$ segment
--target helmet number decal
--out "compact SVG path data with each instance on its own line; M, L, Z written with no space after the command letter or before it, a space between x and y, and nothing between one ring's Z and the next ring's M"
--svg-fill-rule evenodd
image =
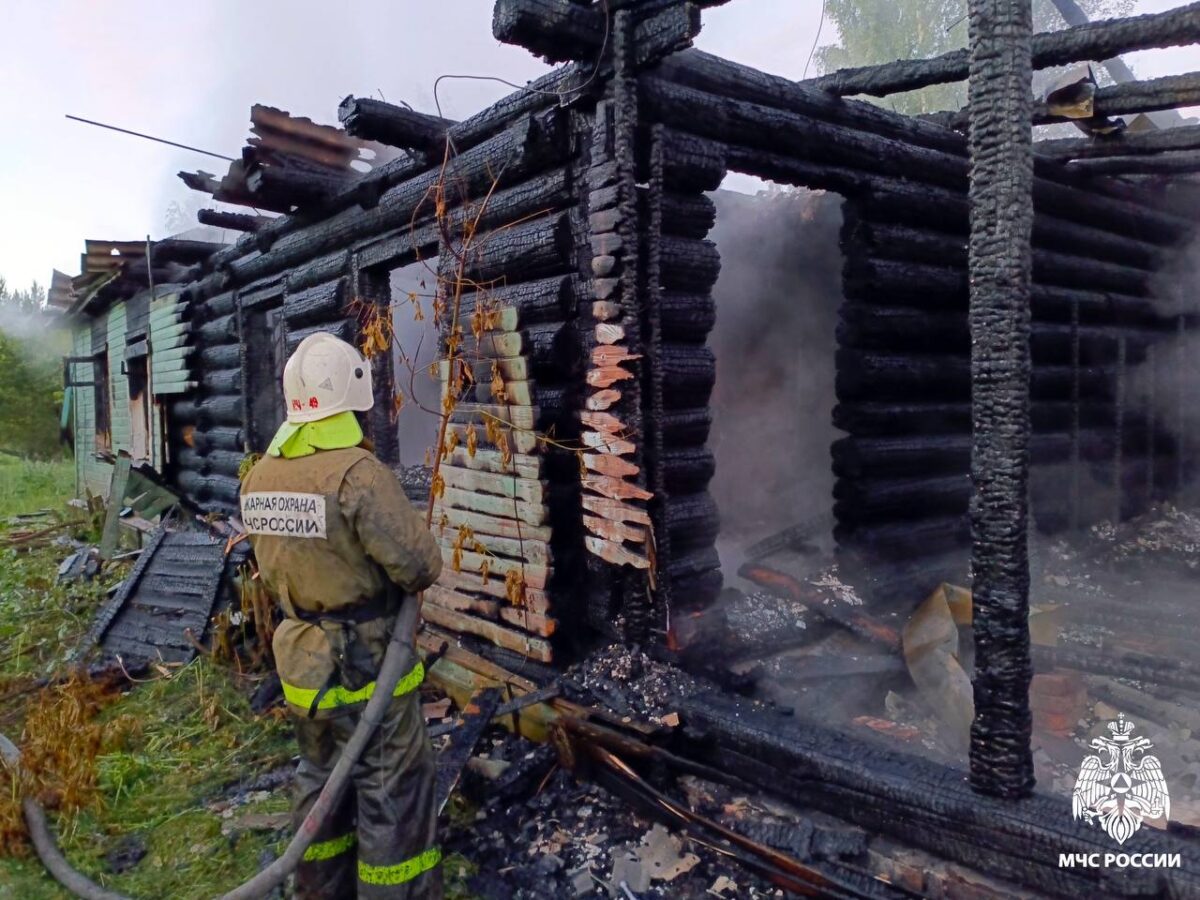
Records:
M240 501L243 524L248 533L253 534L300 538L326 539L326 505L324 495L293 492L254 492L242 494Z

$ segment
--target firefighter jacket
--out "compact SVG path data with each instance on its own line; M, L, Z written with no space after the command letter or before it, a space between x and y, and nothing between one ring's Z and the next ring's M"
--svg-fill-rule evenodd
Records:
M295 458L265 456L248 473L241 490L242 520L251 540L265 587L278 598L287 618L276 631L273 648L287 701L310 717L365 703L374 688L374 672L386 643L393 616L381 616L389 595L412 594L435 582L443 566L439 549L423 520L405 496L393 472L360 446L314 452ZM402 680L396 694L416 689L423 674L415 655L410 676Z

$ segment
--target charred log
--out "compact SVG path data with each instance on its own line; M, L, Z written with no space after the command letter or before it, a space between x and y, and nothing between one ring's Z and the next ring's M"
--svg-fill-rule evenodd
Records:
M322 284L286 296L283 305L283 314L290 327L300 326L318 321L328 321L335 318L342 313L346 289L346 279L342 278Z
M660 307L661 323L664 339L674 341L703 341L715 325L716 317L716 307L712 294L702 293L691 294L687 293L665 292L661 298Z
M202 209L197 212L197 220L200 224L220 228L254 233L263 227L272 220L272 217L268 217L242 213L236 213L213 209Z
M690 409L666 410L661 424L664 440L674 445L700 445L707 441L712 422L711 412L707 406Z
M1034 35L1032 46L1032 64L1037 70L1083 60L1105 60L1135 50L1184 45L1200 41L1200 4L1193 3L1164 13L1101 21L1059 31ZM839 95L868 94L874 96L882 96L932 85L960 81L968 77L969 57L967 50L957 50L939 57L925 60L900 61L883 65L844 69L801 84Z
M466 319L475 313L482 302L484 309L497 309L512 308L517 311L519 324L527 324L565 320L570 315L575 302L576 292L574 279L566 274L546 278L504 285L476 292L467 292L462 295L459 302L460 320Z
M1108 136L1098 136L1091 138L1070 138L1039 141L1033 146L1038 155L1044 158L1064 161L1069 160L1143 155L1171 151L1194 151L1200 148L1200 126L1181 126L1176 128L1144 131L1132 133L1122 131Z
M353 136L405 149L430 150L437 148L445 142L447 131L455 122L371 98L347 96L340 104L338 110L339 120L347 132Z
M661 270L661 283L666 290L685 292L691 291L700 292L706 291L715 283L720 271L720 257L715 244L709 241L665 236L660 241L659 255Z
M1190 152L1165 152L1151 156L1121 156L1101 158L1081 158L1070 162L1070 168L1092 175L1163 175L1192 174L1200 172L1200 153Z
M285 345L288 356L294 352L299 343L312 334L319 332L329 333L343 340L350 341L354 340L353 330L351 324L344 319L318 325L287 332Z
M228 369L224 370L212 369L203 369L200 374L200 385L207 393L215 395L241 395L242 389L242 373L240 369Z
M212 428L207 430L198 429L192 433L192 444L198 452L207 453L218 450L242 452L244 444L243 431L239 428Z

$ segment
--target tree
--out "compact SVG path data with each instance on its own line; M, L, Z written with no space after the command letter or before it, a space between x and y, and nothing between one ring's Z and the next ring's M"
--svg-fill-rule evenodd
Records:
M840 68L880 64L901 59L927 58L965 47L967 39L966 0L827 0L826 13L838 28L840 43L820 48L815 54L820 72L828 73ZM966 104L966 83L929 86L928 88L870 100L908 115L960 109ZM1128 15L1136 0L1079 0L1079 4L1092 20ZM1035 31L1059 30L1066 26L1051 0L1033 0ZM1053 75L1047 74L1035 80L1035 88Z
M63 390L61 358L66 349L66 338L53 316L44 311L45 292L35 280L27 290L13 292L0 276L0 449L26 456L45 458L60 454L58 419Z

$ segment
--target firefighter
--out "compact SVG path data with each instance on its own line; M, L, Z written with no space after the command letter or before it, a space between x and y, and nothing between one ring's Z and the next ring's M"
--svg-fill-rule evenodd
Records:
M283 380L287 417L266 452L245 478L241 491L242 516L266 588L278 599L285 616L273 638L273 650L286 702L295 719L300 756L294 787L293 824L298 827L322 789L371 694L400 604L417 602L413 595L436 581L442 565L437 545L392 472L368 451L357 415L374 405L370 369L354 347L327 333L305 337L285 365ZM436 845L435 762L421 714L418 689L425 671L410 645L410 659L384 719L355 766L345 799L323 825L296 872L297 898L441 898L440 852Z

